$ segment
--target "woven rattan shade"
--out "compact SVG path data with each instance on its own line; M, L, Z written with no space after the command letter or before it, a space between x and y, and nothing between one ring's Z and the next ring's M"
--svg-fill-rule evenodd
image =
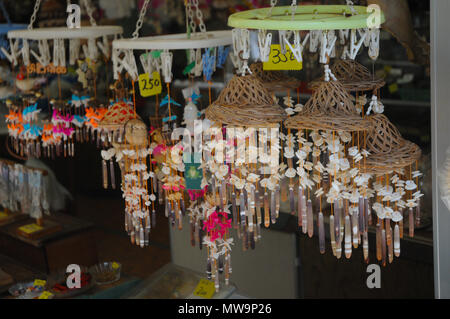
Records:
M401 146L405 141L396 127L389 121L385 115L381 114L377 114L369 117L370 120L373 124L373 128L366 140L367 150L372 153L377 154L387 154L391 152Z
M250 69L253 75L260 79L264 85L270 92L283 91L291 89L297 89L300 85L300 81L294 78L287 76L281 71L264 71L262 62L257 62L250 65Z
M305 105L302 111L295 116L286 120L285 125L287 127L293 129L329 130L352 131L365 131L370 129L371 123L360 117L353 102L353 98L343 87L338 81L331 81L329 82L322 82Z
M347 91L352 92L372 91L380 88L384 86L385 84L384 80L379 78L375 78L367 68L358 62L354 60L337 60L331 68L331 71ZM309 85L313 89L317 88L320 82L323 81L323 76L320 80L314 81Z
M366 159L365 166L365 171L370 173L379 174L385 174L394 170L403 168L412 164L420 158L421 154L421 150L417 145L402 138L401 135L397 129L388 119L384 114L376 114L369 117L369 120L372 122L373 126L366 139L366 144L367 150L372 154Z
M346 92L340 83L336 81L331 81L329 82L322 82L318 89L313 93L311 97L304 106L304 110L313 113L318 112L331 115L331 114L340 115L357 115L357 111L353 102L354 98Z
M285 119L286 115L285 111L279 105L275 104L269 92L265 89L263 84L259 79L252 75L234 76L222 91L217 100L210 105L206 110L206 117L210 120L220 124L232 125L250 127L258 127L280 123Z

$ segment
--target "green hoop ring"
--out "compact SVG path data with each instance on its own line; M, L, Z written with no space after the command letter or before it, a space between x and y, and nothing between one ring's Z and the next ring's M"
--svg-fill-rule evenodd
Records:
M270 30L335 30L368 28L368 20L374 12L368 12L369 7L361 6L353 6L358 14L352 15L350 7L346 5L298 5L293 20L292 19L292 10L291 6L273 7L271 16L269 16L271 8L265 8L249 10L235 13L230 16L228 20L228 26L235 28L251 29ZM385 23L385 17L380 8L380 24Z

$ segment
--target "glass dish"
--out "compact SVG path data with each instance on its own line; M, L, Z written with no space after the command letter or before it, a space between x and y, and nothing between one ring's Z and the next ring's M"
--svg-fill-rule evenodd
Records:
M120 280L121 273L121 269L122 265L117 262L102 262L95 265L90 268L90 272L91 272L97 284L102 285L109 284Z

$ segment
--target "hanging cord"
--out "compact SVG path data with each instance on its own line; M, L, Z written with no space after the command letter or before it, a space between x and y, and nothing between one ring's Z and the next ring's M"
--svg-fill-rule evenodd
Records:
M144 18L146 14L148 5L152 1L150 0L145 0L145 1L141 9L138 20L136 24L136 28L132 35L133 39L137 39L139 35L139 31L142 27Z
M41 0L36 0L33 13L31 17L30 22L27 28L28 30L32 30L33 29L33 25L36 19L36 17L40 7Z
M325 73L324 80L325 82L329 82L330 80L335 81L337 81L337 79L333 73L331 71L328 64L325 64Z
M171 114L171 105L170 90L170 83L168 82L166 83L167 89L168 95L167 93L168 99L168 105L169 119L170 119L172 115Z
M135 89L135 81L132 79L131 78L132 84L133 96L133 100L134 112L135 118L137 118L136 105Z
M0 2L0 9L2 12L3 17L5 18L9 26L10 25L12 24L8 13L4 5L4 1L2 0Z
M333 73L332 72L329 66L330 60L330 58L328 54L326 54L326 63L324 66L324 80L325 82L329 82L331 78L332 81L337 81L337 79Z
M188 39L190 38L190 31L188 15L189 14L188 11L188 7L189 5L188 0L184 0L185 10L185 19L186 31Z
M86 9L86 11L89 17L91 26L97 26L95 19L94 20L93 15L94 9L90 0L82 0L82 2Z
M209 105L213 104L212 103L212 94L211 90L212 82L210 81L206 82L208 83L208 89L209 101Z

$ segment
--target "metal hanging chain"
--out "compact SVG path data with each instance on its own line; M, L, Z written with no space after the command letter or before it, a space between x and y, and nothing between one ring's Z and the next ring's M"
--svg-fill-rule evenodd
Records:
M28 26L28 30L32 30L33 29L33 25L36 19L36 17L40 7L41 0L36 0L33 13L31 17L30 22Z
M11 26L11 21L8 13L4 5L4 4L3 0L0 0L0 8L4 17L6 20L9 26L10 24Z
M142 27L144 18L146 14L147 10L147 8L151 0L145 0L145 1L141 9L138 20L136 24L136 28L132 35L133 39L137 39L139 36L139 31Z
M200 9L199 8L199 0L191 0L194 7L196 11L196 16L199 21L199 25L198 26L201 32L206 32L206 27L203 20L203 15Z
M90 0L82 0L83 3L86 9L86 11L89 17L91 26L97 26L96 22L93 16L94 10L94 9Z
M194 18L194 11L193 13L191 2L188 0L185 3L187 13L186 14L186 21L190 28L190 32L193 33L197 32L196 31L196 26Z

